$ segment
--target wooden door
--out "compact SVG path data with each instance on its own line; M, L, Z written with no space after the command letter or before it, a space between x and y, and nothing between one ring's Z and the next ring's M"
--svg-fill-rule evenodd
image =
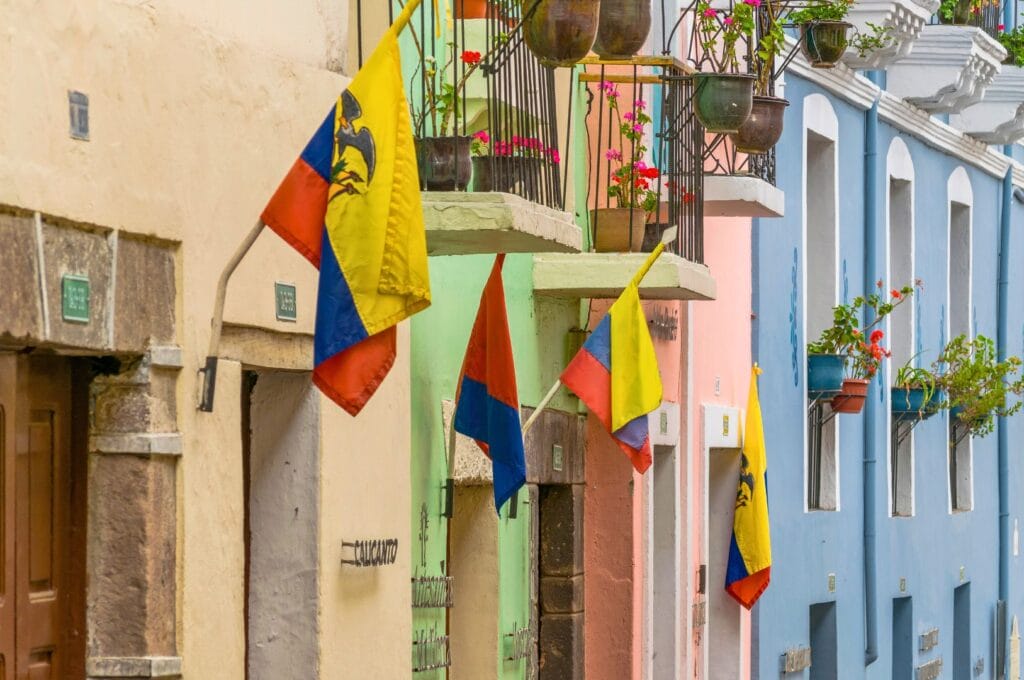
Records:
M70 594L67 584L80 585L84 556L80 552L73 561L68 556L72 522L72 383L70 362L61 358L0 355L0 464L0 485L4 494L0 504L3 559L0 613L0 680L62 680L81 666L71 648L77 649L82 617L77 613L85 593Z

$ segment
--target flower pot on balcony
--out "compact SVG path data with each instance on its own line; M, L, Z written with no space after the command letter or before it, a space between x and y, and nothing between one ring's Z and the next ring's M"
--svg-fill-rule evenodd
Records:
M847 32L852 27L851 23L840 21L817 21L801 25L801 49L806 59L816 68L833 68L843 55L848 45Z
M417 160L421 188L430 191L440 191L465 190L469 183L472 173L472 165L470 153L470 136L452 136L450 137L428 137L415 140Z
M892 413L897 420L917 419L922 420L926 419L937 413L938 404L942 401L943 395L941 391L934 390L926 402L925 397L925 389L918 387L893 387L891 391Z
M766 96L754 96L750 115L740 127L738 131L730 136L737 151L750 154L763 154L769 151L780 139L783 129L784 115L785 109L790 103L786 100L781 98Z
M527 46L545 67L571 66L587 55L593 44L597 33L600 5L600 0L539 0L535 10L523 23L523 36Z
M532 200L541 181L541 167L542 159L538 158L503 156L481 156L472 158L473 172L473 192L488 192L492 191L510 193Z
M954 7L952 18L947 18L940 9L937 13L940 23L944 24L961 25L970 25L974 16L971 10L971 0L958 0Z
M591 223L594 227L595 239L595 251L600 252L640 252L642 247L646 229L647 213L643 209L635 208L602 208L591 211Z
M488 17L490 8L490 4L489 0L453 0L453 14L455 19L479 19Z
M601 0L598 29L593 49L602 59L610 60L617 59L628 59L637 54L646 42L651 25L651 0Z
M836 413L856 414L862 411L868 390L869 380L863 379L844 379L840 393L834 397L831 402L832 408Z
M706 130L713 133L736 133L750 115L753 103L752 90L754 82L754 75L745 74L694 73L694 96L695 114Z
M840 392L842 388L846 357L840 354L808 354L807 360L808 364L807 385L808 395L811 400L834 395Z

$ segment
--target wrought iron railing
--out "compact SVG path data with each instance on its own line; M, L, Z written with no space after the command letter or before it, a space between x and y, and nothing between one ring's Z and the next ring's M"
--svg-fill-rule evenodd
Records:
M979 28L994 38L1001 32L999 27L1003 25L1003 8L999 1L991 2L983 0L981 5L973 8L970 0L961 0L957 3L952 20L943 16L940 9L930 20L931 24L951 24ZM1019 9L1020 3L1015 0L1003 0L1007 2L1015 2Z

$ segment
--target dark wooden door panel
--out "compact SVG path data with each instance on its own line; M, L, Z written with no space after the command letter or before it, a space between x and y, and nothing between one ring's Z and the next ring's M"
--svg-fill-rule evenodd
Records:
M16 356L8 354L0 354L0 537L0 621L0 680L14 680L15 637L14 546L15 531L14 490L15 434L14 417L16 410L15 400L16 390Z

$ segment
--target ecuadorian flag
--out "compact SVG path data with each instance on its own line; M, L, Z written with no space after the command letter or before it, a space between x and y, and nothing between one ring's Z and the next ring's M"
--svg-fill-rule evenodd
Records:
M733 532L728 559L725 588L728 593L746 608L750 609L770 583L771 548L766 487L766 455L757 385L757 377L761 371L756 365L752 370L741 460L741 467L736 500Z
M411 125L402 83L396 22L325 118L262 213L262 220L320 269L314 344L314 381L323 392L353 415L361 410L393 365L396 353L396 324L431 304L424 227Z
M471 334L458 384L454 425L456 431L473 438L492 462L495 506L499 513L501 506L526 482L526 467L515 372L502 279L502 269L505 256L501 253L496 259L482 295L479 309Z
M654 348L639 296L639 283L665 246L659 245L594 330L562 374L561 381L581 399L606 428L638 472L643 473L652 463L647 414L659 407L662 397L662 386Z

